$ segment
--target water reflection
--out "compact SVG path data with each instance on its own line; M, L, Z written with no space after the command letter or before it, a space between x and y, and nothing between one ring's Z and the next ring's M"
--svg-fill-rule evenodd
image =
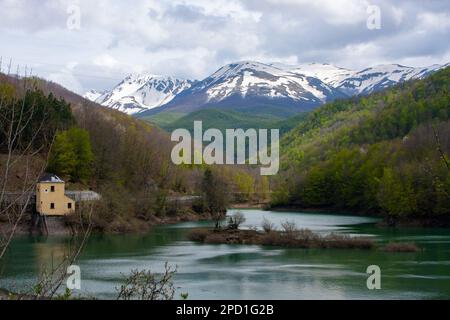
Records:
M207 222L191 223L160 227L145 235L99 236L91 237L78 263L81 267L83 293L102 298L115 298L115 288L119 286L124 276L132 269L151 269L158 272L162 270L166 261L179 267L175 282L178 292L188 292L191 299L397 299L450 298L450 236L448 230L405 229L401 230L381 229L374 226L375 219L370 218L335 215L265 212L254 210L242 210L247 219L244 227L259 226L265 216L278 226L285 220L295 221L297 226L319 232L341 232L374 236L380 242L396 240L417 242L425 251L408 254L395 254L378 251L344 250L307 250L235 245L199 245L186 240L186 235L191 228L211 224ZM66 253L67 239L59 238L38 239L21 238L14 241L6 264L0 286L23 285L30 282L39 270L39 266ZM382 268L382 291L367 291L365 270L374 263Z

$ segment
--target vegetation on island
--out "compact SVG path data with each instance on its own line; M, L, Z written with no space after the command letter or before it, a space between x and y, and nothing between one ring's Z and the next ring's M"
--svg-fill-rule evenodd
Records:
M228 217L228 222L226 226L222 226L217 224L212 229L204 228L200 228L192 230L189 235L189 240L207 244L235 244L258 245L306 249L354 249L369 250L377 248L386 252L416 252L420 250L414 243L390 243L384 246L380 246L375 240L367 237L356 237L345 234L337 233L321 234L312 232L311 230L298 228L294 222L286 221L281 223L281 229L278 230L275 224L266 219L263 220L260 228L255 227L246 229L240 227L245 221L244 215L239 211Z

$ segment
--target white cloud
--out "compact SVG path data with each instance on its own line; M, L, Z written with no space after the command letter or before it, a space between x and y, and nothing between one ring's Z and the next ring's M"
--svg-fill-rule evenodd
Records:
M115 58L108 54L103 54L94 58L93 63L95 66L104 67L108 68L113 69L119 66L119 61L115 59Z
M432 31L443 32L447 31L450 27L450 17L449 13L444 12L436 13L426 12L422 12L417 15L417 19L418 23L417 30L421 33L426 33Z

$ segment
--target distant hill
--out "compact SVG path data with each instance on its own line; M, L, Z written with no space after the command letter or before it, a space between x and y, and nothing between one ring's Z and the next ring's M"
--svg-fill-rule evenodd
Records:
M187 115L180 116L180 114L162 113L164 117L157 120L156 123L168 132L181 128L187 129L192 132L193 130L194 121L202 121L204 129L215 128L220 130L224 133L226 129L240 128L238 129L248 129L252 128L259 129L280 129L280 134L285 134L296 126L306 118L307 113L301 113L286 119L273 120L277 118L270 115L262 115L252 116L247 113L235 111L231 111L220 109L206 109L193 112ZM165 122L166 117L171 119ZM153 121L150 117L150 122Z

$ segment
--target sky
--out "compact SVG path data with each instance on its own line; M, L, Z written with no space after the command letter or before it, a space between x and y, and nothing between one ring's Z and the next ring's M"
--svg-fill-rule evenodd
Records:
M227 63L245 60L254 60L266 63L279 62L289 64L312 63L329 63L355 70L386 63L396 63L412 66L425 66L450 62L450 1L357 0L134 0L0 0L0 45L1 69L5 73L10 61L14 72L25 73L25 67L34 74L59 83L80 94L90 89L104 90L111 88L129 74L146 72L154 74L169 75L187 79L203 79Z

